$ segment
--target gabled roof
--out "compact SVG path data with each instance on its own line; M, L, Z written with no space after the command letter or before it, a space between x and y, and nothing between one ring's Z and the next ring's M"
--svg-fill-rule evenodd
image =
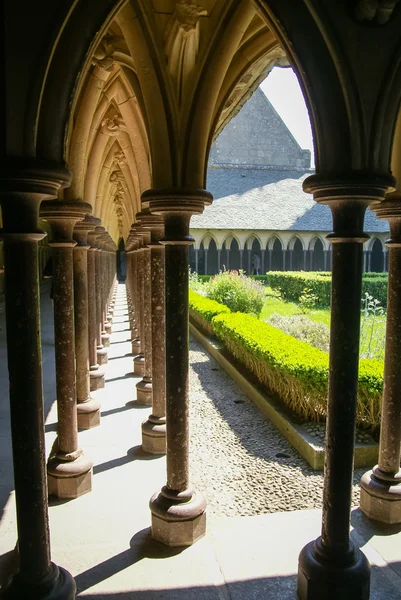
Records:
M267 169L254 169L213 167L208 169L207 180L207 188L214 196L214 203L205 209L202 215L191 217L191 229L239 229L280 231L284 230L301 231L315 231L330 232L333 226L329 207L315 203L312 196L302 191L302 182L312 171L307 172ZM365 230L369 233L389 231L387 221L378 220L372 211L367 210L365 221Z

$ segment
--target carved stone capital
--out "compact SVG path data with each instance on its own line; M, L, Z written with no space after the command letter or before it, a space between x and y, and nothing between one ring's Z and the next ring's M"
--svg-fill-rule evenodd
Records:
M92 231L94 231L97 225L97 219L87 214L83 220L76 223L73 232L73 239L77 242L77 246L79 247L88 246L88 234Z
M371 204L371 210L375 212L378 219L383 219L388 221L390 226L390 236L386 241L386 246L401 247L401 194L390 194L384 201Z
M383 200L387 192L394 190L395 180L391 175L354 172L356 173L324 175L316 174L309 177L303 182L303 188L305 192L313 193L315 201L321 204L326 204L330 207L333 218L333 232L328 235L327 239L332 242L341 242L345 243L358 242L363 243L370 237L363 233L364 217L367 206L371 203Z
M69 243L73 241L72 236L73 230L77 222L84 219L85 215L92 212L92 207L90 204L78 201L73 201L47 200L41 203L40 213L40 217L51 225L53 235L54 243Z
M122 131L126 131L126 127L122 118L118 114L111 117L107 117L102 121L101 126L101 132L106 135L111 136L118 136Z
M196 28L197 23L198 24L200 17L208 15L207 10L201 5L197 4L196 0L181 0L176 4L175 11L175 16L177 20L179 28L183 29L184 31L188 32Z
M114 157L116 161L119 165L120 167L125 165L127 161L126 157L123 151L119 151L114 154Z

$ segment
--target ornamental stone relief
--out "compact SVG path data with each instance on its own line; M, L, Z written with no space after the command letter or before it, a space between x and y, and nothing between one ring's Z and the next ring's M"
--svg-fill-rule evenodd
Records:
M199 19L208 15L207 10L194 0L180 0L176 5L165 35L165 50L167 57L169 71L174 81L178 101L181 102L182 91L188 78L192 72L195 66L199 47Z

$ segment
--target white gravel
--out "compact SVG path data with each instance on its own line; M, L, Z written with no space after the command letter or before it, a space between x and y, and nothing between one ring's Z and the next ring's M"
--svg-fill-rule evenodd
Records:
M323 474L313 470L237 387L211 356L195 340L190 341L190 457L191 479L196 488L203 492L208 502L208 514L216 516L241 516L303 509L320 508L322 502ZM354 473L353 506L357 506L359 499L359 480L365 469L359 469Z

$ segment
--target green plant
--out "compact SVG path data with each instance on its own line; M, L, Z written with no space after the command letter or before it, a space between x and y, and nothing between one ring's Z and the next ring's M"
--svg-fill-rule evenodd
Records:
M243 271L223 271L212 278L207 285L207 296L212 299L227 306L233 311L237 311L259 315L263 306L265 298L265 291L262 285L257 281L255 281L245 275Z
M327 400L329 358L328 354L288 335L268 324L260 321L251 315L233 313L231 314L220 314L212 319L213 330L233 356L254 373L261 383L266 385L269 390L278 394L289 407L305 419L320 420L326 416ZM380 403L383 385L383 361L371 360L360 360L357 411L357 424L362 427L378 428L380 421Z
M204 288L203 282L200 277L196 272L197 271L191 271L191 269L189 269L189 289L198 293L203 291L203 286Z
M301 341L308 343L317 348L325 352L329 352L330 338L330 330L325 324L312 321L311 319L304 315L283 316L276 313L269 318L268 322L285 333L292 336Z
M360 338L361 358L384 358L385 334L385 320L384 311L379 300L365 292L362 302L361 337Z
M308 294L315 297L314 305L325 307L330 306L331 288L331 274L324 272L269 272L268 277L269 285L274 289L279 290L283 298L288 301L299 302L301 297L305 294L305 290L308 290Z
M190 319L192 319L205 330L209 333L212 333L212 329L211 322L213 317L221 313L229 313L230 309L226 306L203 296L189 289L189 311Z
M318 302L318 297L311 292L310 288L304 288L303 292L299 298L299 309L302 314L306 314L316 306Z

